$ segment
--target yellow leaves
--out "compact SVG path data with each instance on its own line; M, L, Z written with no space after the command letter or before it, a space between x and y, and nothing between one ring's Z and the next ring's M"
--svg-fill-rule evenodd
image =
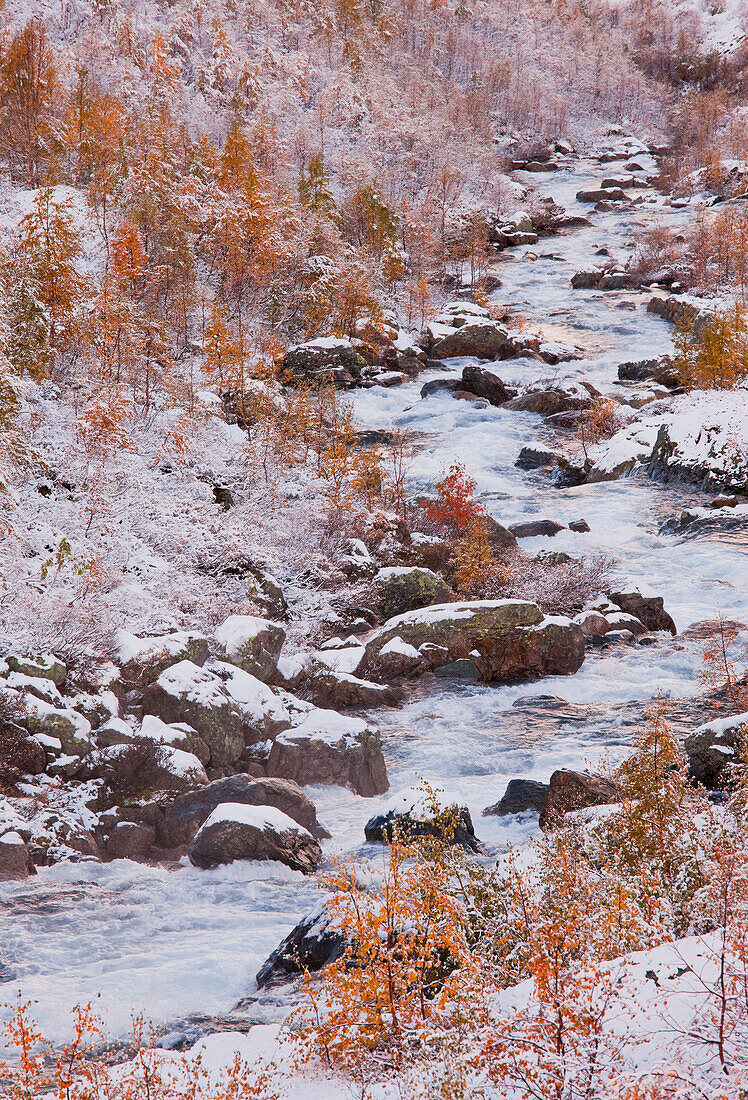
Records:
M494 558L484 517L478 516L469 521L465 534L457 544L454 552L455 584L460 594L467 597L479 596L497 573L497 564Z
M748 376L748 324L745 307L736 302L727 312L718 315L697 334L692 325L684 324L676 331L674 364L681 376L685 385L692 389L731 389L742 383Z

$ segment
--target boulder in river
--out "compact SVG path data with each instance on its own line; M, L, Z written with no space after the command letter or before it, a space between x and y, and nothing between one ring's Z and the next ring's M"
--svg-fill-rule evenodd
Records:
M612 592L609 599L623 611L641 621L649 631L667 631L674 635L678 632L674 621L670 615L664 608L664 599L660 596L644 596L637 592Z
M0 881L15 880L23 880L37 872L26 844L21 836L16 831L12 830L4 833L0 838Z
M525 538L541 536L552 537L562 530L566 529L565 525L553 520L547 519L543 519L510 525L509 530L516 538Z
M562 822L565 814L588 807L614 803L620 801L620 795L614 783L608 778L598 774L567 769L558 769L551 775L546 802L540 816L540 826L544 829L549 829Z
M476 320L443 335L434 344L431 350L431 357L438 360L456 357L472 357L484 360L498 360L511 357L515 352L506 329L500 325L487 319Z
M572 395L559 388L551 387L550 388L531 391L512 398L504 404L504 408L515 411L534 412L546 417L561 413L576 412L589 409L592 403L591 399Z
M595 189L583 190L576 193L576 200L581 203L613 202L624 201L628 198L625 193L620 187L603 187Z
M256 974L256 984L260 988L288 982L301 974L318 972L325 966L338 960L344 953L347 941L342 931L330 927L330 916L322 901L310 913L305 916L271 954Z
M395 641L417 659L419 653L428 658L423 671L463 659L474 661L482 681L506 682L539 676L570 674L577 671L584 659L584 639L580 627L561 617L545 618L536 604L520 600L487 600L460 602L431 606L390 619L368 640L360 669L378 680L382 675L379 659Z
M450 845L460 846L475 853L482 849L476 837L469 809L458 799L450 801L448 796L441 797L437 791L433 800L421 789L405 790L393 798L391 804L383 811L369 819L364 830L367 842L391 843L395 835L403 843L426 837L440 838Z
M533 446L523 446L515 463L516 467L523 470L531 470L556 467L563 456L557 452Z
M534 780L522 779L511 779L501 799L496 803L485 808L482 816L504 816L527 812L542 812L546 804L549 788L549 784Z
M321 860L321 850L318 842L309 832L282 812L272 807L256 807L238 803L221 803L210 815L199 829L188 848L188 856L194 865L205 870L240 860L267 860L281 862L292 869L307 874L314 873Z
M255 777L244 774L236 774L210 783L198 790L178 796L166 810L161 827L162 838L166 847L177 848L189 843L197 831L217 806L228 803L259 807L273 807L286 815L315 837L324 837L329 835L318 821L314 804L296 783L290 779Z
M300 785L333 784L344 786L365 797L382 794L389 788L379 732L361 719L342 715L330 710L314 709L299 724L276 737L270 749L266 769L268 775L292 779Z
M488 401L490 405L499 406L510 399L516 391L510 391L498 375L488 369L472 364L463 368L461 385L462 389Z

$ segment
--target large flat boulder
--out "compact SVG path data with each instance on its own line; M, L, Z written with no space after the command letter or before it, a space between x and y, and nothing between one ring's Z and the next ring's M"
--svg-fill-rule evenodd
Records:
M313 874L321 860L321 850L318 842L306 829L274 807L257 807L236 803L221 803L210 815L200 828L188 848L188 856L194 865L203 869L212 868L239 860L264 861L276 861L305 874Z
M238 804L257 807L269 806L279 810L314 836L319 837L330 835L318 822L314 804L294 781L280 778L257 778L244 774L236 774L210 783L198 790L179 796L166 810L161 829L165 846L175 848L188 844L216 807L224 803Z
M576 672L584 660L584 638L580 627L564 617L545 617L536 604L520 600L484 600L436 605L398 616L384 624L368 641L359 671L375 679L381 678L379 656L396 642L398 649L407 651L415 663L411 674L447 665L459 660L470 659L475 663L481 681L507 682L548 675L564 675ZM423 667L419 668L415 660L419 653L424 657Z
M411 789L399 793L383 811L369 819L364 828L366 840L370 842L391 843L395 835L402 843L421 838L439 838L449 845L457 845L475 853L483 849L476 837L472 820L468 807L458 798L443 796L437 805L419 789Z
M338 714L334 711L315 708L304 716L300 723L278 735L271 746L266 768L267 774L293 780L301 786L319 784L344 786L365 797L382 794L389 788L379 732L361 719Z
M477 318L451 332L446 332L437 339L430 352L432 358L440 360L455 357L472 357L484 360L498 360L511 357L514 353L514 347L505 328L487 319Z
M268 739L291 724L289 714L281 701L264 683L238 667L212 659L202 668L189 661L183 661L165 670L145 692L143 702L144 712L156 715L167 723L184 722L193 727L210 749L210 767L235 766L242 757L245 747Z
M367 364L349 340L326 335L289 348L278 365L277 373L279 380L287 384L305 383L316 385L331 383L340 389L352 388L359 381Z

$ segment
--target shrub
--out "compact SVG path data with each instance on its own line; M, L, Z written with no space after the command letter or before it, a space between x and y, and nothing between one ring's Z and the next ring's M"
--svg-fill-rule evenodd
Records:
M453 462L440 481L436 483L437 496L436 500L427 504L426 510L429 518L452 535L462 535L476 518L482 515L484 511L483 507L475 498L477 483L466 471L464 466L458 462Z
M700 334L696 332L693 323L681 325L676 333L674 364L684 383L690 389L733 389L748 380L748 326L745 308L737 303L724 314L717 316L703 328Z
M181 785L179 778L170 774L166 766L166 753L163 747L151 738L138 737L115 753L107 760L105 782L110 793L114 796L133 797L154 789L180 789Z
M31 741L26 731L19 723L24 713L23 705L10 692L0 692L0 790L12 790L15 784L22 775L33 772L38 756L37 748Z
M496 572L485 593L488 598L514 598L530 600L537 603L545 612L553 614L566 614L579 612L587 601L606 589L609 585L613 560L601 556L556 562L553 558L518 559L515 563Z

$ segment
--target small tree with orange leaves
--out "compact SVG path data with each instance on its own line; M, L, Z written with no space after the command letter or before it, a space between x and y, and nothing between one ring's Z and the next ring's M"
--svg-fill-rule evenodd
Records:
M477 483L466 471L462 463L453 462L445 473L443 477L436 485L437 499L427 505L427 513L430 519L452 534L458 536L463 535L474 520L485 513L483 507L475 498Z
M458 592L468 598L479 598L485 595L486 591L496 576L499 568L493 554L484 517L479 515L470 521L463 537L457 544L454 551L454 582Z
M748 667L745 647L737 644L739 631L736 626L730 625L720 618L718 632L704 645L700 682L705 689L711 692L724 692L736 713L748 711Z

